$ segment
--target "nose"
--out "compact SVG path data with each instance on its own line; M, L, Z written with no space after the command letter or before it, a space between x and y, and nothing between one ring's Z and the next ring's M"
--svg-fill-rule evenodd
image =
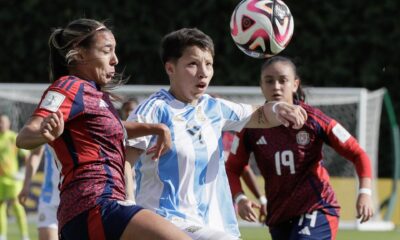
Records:
M115 52L114 52L112 57L111 58L110 64L113 66L117 65L119 61L118 62L118 58Z
M207 78L209 73L209 71L206 64L200 64L199 68L198 69L198 77L201 78Z
M281 86L280 82L278 80L274 80L276 81L273 81L273 88L275 89L279 89Z

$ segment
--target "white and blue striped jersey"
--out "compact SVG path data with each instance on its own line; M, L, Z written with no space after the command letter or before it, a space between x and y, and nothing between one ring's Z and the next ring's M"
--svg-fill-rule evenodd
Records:
M153 210L159 214L171 220L183 219L188 222L203 225L229 233L234 236L240 236L226 173L223 152L222 131L240 131L250 119L252 112L252 106L245 104L238 104L222 99L213 98L206 94L201 97L196 105L187 104L175 99L167 90L160 90L139 105L133 113L129 116L128 121L134 121L144 123L163 123L169 127L172 139L172 149L155 161L145 154L135 164L137 185L136 192L136 200L139 205ZM128 146L145 149L155 143L154 135L128 140Z
M60 176L56 161L58 161L54 152L51 147L47 144L45 144L44 157L44 179L40 196L40 201L51 205L58 206L59 204L59 190L58 185Z

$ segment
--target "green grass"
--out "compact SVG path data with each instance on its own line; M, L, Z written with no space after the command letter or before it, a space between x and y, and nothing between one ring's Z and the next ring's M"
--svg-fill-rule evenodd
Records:
M345 230L339 230L336 240L377 240L381 239L388 240L400 240L400 229L394 231L384 232L373 232L367 231ZM272 240L268 232L267 233L267 228L253 227L243 227L239 230L241 231L243 240Z
M366 231L344 230L339 230L337 240L377 240L381 239L388 240L400 240L400 229L392 231L388 232L372 232ZM261 227L244 227L240 228L243 240L271 240L271 239L268 233L267 228ZM8 236L8 240L18 240L20 239L18 227L15 223L9 223ZM30 240L38 240L36 227L34 224L29 225Z

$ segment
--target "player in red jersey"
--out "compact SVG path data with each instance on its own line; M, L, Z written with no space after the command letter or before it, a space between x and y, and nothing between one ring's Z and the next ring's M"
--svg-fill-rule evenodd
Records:
M328 171L323 167L322 145L326 143L354 164L359 178L360 191L356 205L358 217L364 222L370 219L373 214L371 195L371 168L369 158L356 141L339 123L327 116L319 110L304 103L304 97L294 63L286 57L276 56L267 60L262 66L260 83L262 91L267 101L283 101L300 105L307 111L308 119L302 128L296 129L280 126L268 129L245 129L237 135L232 146L231 153L226 164L227 172L232 193L239 209L240 216L247 221L256 221L256 215L252 208L259 207L257 203L250 201L243 193L239 179L241 173L248 162L249 154L253 151L258 166L265 181L265 189L268 200L266 224L268 225L273 239L335 239L338 226L339 206L329 180Z
M126 132L116 110L110 100L109 94L102 89L115 83L118 79L115 70L118 60L115 52L116 42L113 33L102 23L89 19L78 19L68 24L66 28L56 29L49 38L50 56L50 77L52 85L45 91L38 107L18 135L17 142L18 147L31 149L48 142L53 147L61 164L60 201L58 212L59 230L61 239L89 239L93 240L114 239L190 239L186 235L161 217L126 200L124 172L125 168L125 146ZM164 141L167 129L161 125L130 124L128 132L135 134L135 128L143 135L156 134Z

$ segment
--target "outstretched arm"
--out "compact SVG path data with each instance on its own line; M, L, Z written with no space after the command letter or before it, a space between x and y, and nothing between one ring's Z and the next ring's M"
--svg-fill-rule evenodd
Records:
M144 151L136 148L128 147L126 149L125 174L125 183L126 195L126 199L130 200L134 200L134 186L133 171L132 167L143 152Z
M147 154L153 154L152 160L157 159L164 153L170 149L172 145L171 140L170 132L167 126L163 124L151 124L143 123L131 122L124 121L123 124L127 131L129 138L135 138L143 136L152 135L157 135L157 141L155 145L151 147L147 150Z

